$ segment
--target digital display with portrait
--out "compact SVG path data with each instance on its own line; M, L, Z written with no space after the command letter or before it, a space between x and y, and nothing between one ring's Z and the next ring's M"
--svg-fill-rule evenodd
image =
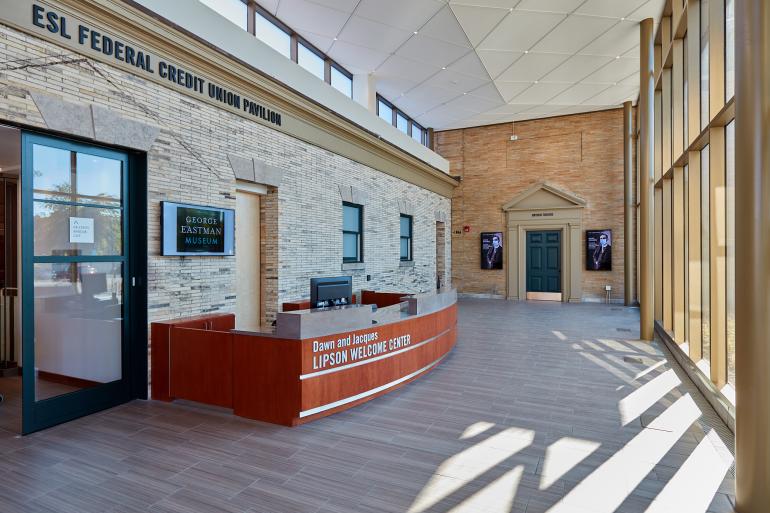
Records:
M608 271L612 270L612 230L588 230L586 233L586 269L593 271Z
M503 269L503 232L481 232L481 269L492 270L499 269Z

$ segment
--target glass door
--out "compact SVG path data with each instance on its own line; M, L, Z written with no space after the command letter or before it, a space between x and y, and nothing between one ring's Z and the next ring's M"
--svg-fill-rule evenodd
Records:
M124 153L33 134L24 134L22 172L22 250L23 432L28 433L127 401L129 397L127 326L129 317L128 306L128 156Z

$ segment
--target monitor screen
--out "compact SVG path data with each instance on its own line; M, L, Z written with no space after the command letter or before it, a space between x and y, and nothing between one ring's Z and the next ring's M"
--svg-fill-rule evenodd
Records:
M311 308L316 308L351 304L352 300L352 277L348 276L343 277L321 278L315 278L311 279Z
M161 202L162 222L162 254L168 256L234 256L234 210L228 209L168 202Z

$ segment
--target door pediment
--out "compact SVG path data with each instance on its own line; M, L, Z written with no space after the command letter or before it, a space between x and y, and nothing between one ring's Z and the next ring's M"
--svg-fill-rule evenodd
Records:
M557 209L584 208L586 204L585 200L569 192L554 186L545 182L539 182L530 187L518 195L502 207L505 212L528 210Z

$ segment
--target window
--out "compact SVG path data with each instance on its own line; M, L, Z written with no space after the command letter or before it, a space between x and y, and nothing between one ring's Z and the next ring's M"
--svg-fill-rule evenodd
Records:
M302 43L298 43L297 56L297 60L298 64L321 80L325 80L325 63L324 58L315 53L315 52Z
M688 53L688 39L686 35L683 44L684 49L683 54L683 114L684 118L683 123L683 138L684 142L683 147L686 150L689 146L689 102Z
M348 97L353 98L353 89L352 91L353 84L352 77L339 69L335 65L331 65L331 85Z
M412 232L413 220L412 216L401 214L400 219L400 261L413 261L412 250Z
M412 123L411 135L413 139L421 144L425 144L424 139L424 129L415 123Z
M401 113L397 111L396 118L396 125L399 130L408 135L408 128L409 122L407 118Z
M728 100L734 96L735 82L735 25L734 0L725 0L725 99Z
M710 344L711 338L710 309L711 290L710 273L710 187L709 160L709 146L707 145L701 151L701 267L702 295L701 300L702 322L702 357L706 362L710 362L711 348Z
M727 379L730 384L735 385L735 303L736 299L735 290L736 283L735 278L735 126L733 121L726 126L725 133L726 201L726 306Z
M343 202L343 262L348 263L363 262L363 239L362 235L363 213L363 207L359 205Z
M255 33L256 37L286 57L291 59L291 37L288 33L266 18L259 12L255 12Z
M701 51L700 58L700 124L702 130L709 124L709 27L709 19L708 15L709 5L709 0L701 0L700 5L700 27L701 31L700 38L700 47Z
M390 124L393 124L393 110L391 106L382 100L378 100L378 115L384 120Z
M200 0L201 2L240 27L244 30L247 30L248 10L247 4L240 0Z

